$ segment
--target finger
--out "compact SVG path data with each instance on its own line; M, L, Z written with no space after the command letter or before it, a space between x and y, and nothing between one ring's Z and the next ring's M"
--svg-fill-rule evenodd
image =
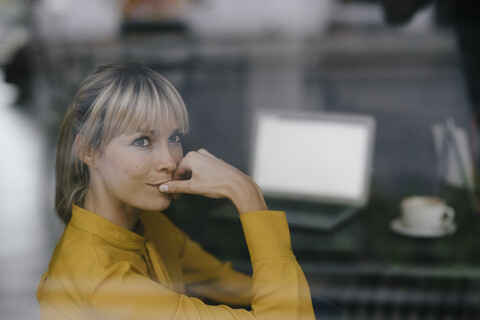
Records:
M189 158L184 157L180 162L179 162L175 171L174 172L173 176L173 180L188 180L191 176L192 169L191 168L189 164Z
M190 179L192 175L192 171L189 169L184 169L180 170L176 169L173 175L173 180L178 181L184 180L188 180Z
M193 166L199 163L203 160L207 159L216 160L216 158L204 149L201 149L197 151L192 151L188 152L182 160L178 164L173 176L173 180L187 180L191 178L194 170Z
M207 150L202 148L202 149L197 150L197 153L207 156L212 156Z
M212 160L219 160L219 159L205 149L200 149L196 152L199 154L208 158Z
M221 164L227 164L223 160L218 158L212 154L210 153L205 149L199 149L197 152L198 155L202 155L205 159L209 159L210 160L214 162L212 163Z
M190 180L180 180L176 181L171 181L164 183L159 186L159 191L163 193L175 194L186 193L192 193Z

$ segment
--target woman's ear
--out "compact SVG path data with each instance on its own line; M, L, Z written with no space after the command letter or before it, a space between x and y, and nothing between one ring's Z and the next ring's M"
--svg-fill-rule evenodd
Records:
M94 166L94 153L91 147L88 148L84 151L82 152L80 147L82 142L83 138L81 134L77 134L75 138L75 146L76 156L83 162L87 165L90 166Z

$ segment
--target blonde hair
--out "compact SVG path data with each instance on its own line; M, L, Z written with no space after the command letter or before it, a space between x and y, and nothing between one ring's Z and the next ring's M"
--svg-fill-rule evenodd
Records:
M71 219L72 204L83 206L84 199L90 183L90 177L88 166L80 160L79 156L87 152L100 152L110 140L121 133L141 131L147 133L170 121L176 121L184 134L188 129L188 115L183 101L176 89L163 77L153 70L139 63L116 63L98 67L96 71L84 80L80 87L61 124L57 146L56 169L56 185L55 208L58 215L65 224ZM81 135L79 140L75 148L75 141L77 135Z

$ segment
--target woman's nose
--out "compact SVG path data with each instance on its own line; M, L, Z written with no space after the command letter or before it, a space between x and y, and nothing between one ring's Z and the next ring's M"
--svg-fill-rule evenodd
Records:
M156 170L159 171L164 171L171 172L175 171L175 170L177 166L177 162L175 157L171 150L167 147L162 147L157 151L155 156L156 164Z

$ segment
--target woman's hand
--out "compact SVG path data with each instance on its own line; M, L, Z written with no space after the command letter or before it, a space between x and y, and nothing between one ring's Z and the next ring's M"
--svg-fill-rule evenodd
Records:
M179 163L174 173L173 180L160 185L159 190L164 193L178 194L181 193L196 194L212 198L226 198L232 201L240 213L262 210L268 209L264 200L263 195L260 189L251 178L232 166L214 156L204 149L201 149L196 152L189 152Z

